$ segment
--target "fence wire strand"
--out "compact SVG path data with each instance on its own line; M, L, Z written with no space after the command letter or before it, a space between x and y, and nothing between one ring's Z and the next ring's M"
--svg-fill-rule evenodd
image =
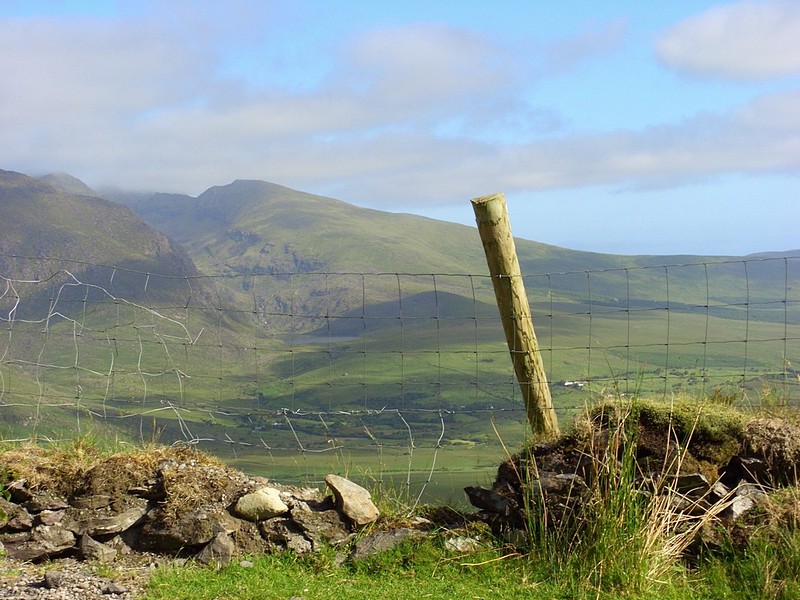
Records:
M2 436L11 439L79 435L100 423L139 438L246 449L272 457L279 453L338 455L348 450L406 453L409 469L404 485L411 487L411 466L426 447L421 489L431 482L447 448L492 443L491 423L518 423L525 418L488 275L450 273L256 272L176 277L61 259L2 255L17 271L0 273L0 400ZM563 419L581 409L590 398L610 394L687 394L700 399L714 394L755 401L766 394L786 404L800 404L800 256L763 257L690 263L637 265L524 275L556 410Z

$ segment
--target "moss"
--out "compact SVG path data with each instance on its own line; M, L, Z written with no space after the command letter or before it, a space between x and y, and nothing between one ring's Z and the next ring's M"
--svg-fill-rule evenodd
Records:
M669 401L646 399L618 401L605 401L590 409L581 423L576 424L575 431L584 434L601 424L614 425L630 418L639 423L637 456L641 461L658 463L667 455L682 456L682 471L702 472L708 477L714 478L741 449L744 429L748 419L743 413L729 406L713 402L703 402L686 398Z
M642 425L659 429L671 427L679 439L693 439L697 444L724 443L732 440L740 441L746 419L744 414L730 407L714 403L699 402L685 399L669 402L650 400L636 400L633 405L633 411L638 414Z

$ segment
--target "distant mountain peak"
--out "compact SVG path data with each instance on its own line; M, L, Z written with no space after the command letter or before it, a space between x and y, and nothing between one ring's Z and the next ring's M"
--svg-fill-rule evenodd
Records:
M65 172L56 172L38 178L39 181L46 183L61 191L74 195L89 196L98 196L99 194L79 179Z

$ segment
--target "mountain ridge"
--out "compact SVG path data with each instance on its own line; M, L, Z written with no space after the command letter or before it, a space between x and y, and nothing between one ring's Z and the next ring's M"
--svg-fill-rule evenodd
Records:
M128 207L94 196L71 194L43 179L36 179L20 173L0 170L0 222L4 222L4 234L0 240L0 269L5 273L13 272L17 278L46 279L54 277L52 258L60 262L62 271L68 269L76 279L134 298L143 296L147 274L163 276L159 282L155 277L148 293L153 300L161 295L172 296L165 278L182 278L198 276L199 271L184 249L142 220ZM63 272L57 278L65 281L71 278Z

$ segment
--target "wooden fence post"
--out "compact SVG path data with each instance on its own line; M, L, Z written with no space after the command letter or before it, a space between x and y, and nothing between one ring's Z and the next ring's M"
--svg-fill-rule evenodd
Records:
M499 310L516 376L522 391L529 423L534 434L554 437L559 435L559 428L542 360L533 326L528 299L526 294L513 239L504 195L500 193L473 199L472 203L491 276Z

